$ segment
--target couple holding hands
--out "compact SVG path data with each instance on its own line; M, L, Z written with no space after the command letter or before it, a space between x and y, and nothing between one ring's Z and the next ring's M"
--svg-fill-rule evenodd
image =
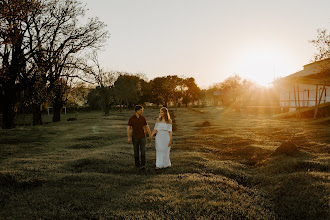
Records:
M172 122L167 108L163 107L160 109L159 116L156 121L154 129L151 134L150 128L147 123L146 118L142 115L143 111L143 108L140 104L135 107L135 114L129 118L127 129L128 144L133 142L135 163L135 167L145 169L146 159L146 139L145 128L147 131L149 136L148 141L150 142L154 134L156 134L155 142L156 148L156 169L166 168L171 166L170 158L169 157L172 139ZM131 136L131 127L132 129L132 139ZM141 157L139 156L141 152Z

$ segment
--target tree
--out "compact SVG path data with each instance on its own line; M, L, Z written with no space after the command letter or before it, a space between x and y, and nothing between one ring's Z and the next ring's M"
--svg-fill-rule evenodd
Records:
M69 91L67 104L68 104L72 107L79 108L86 105L87 103L87 98L90 91L90 89L85 83L81 82L75 82L73 86L70 86L70 91Z
M141 86L141 96L139 102L140 103L142 103L151 102L152 98L152 83L147 81L146 79L140 78L139 82Z
M189 103L199 100L200 90L196 83L195 84L195 79L191 77L192 78L187 78L183 80L184 89L183 92L183 102L186 106L187 107Z
M140 100L141 94L141 89L140 78L137 76L132 75L125 73L127 74L121 74L117 79L114 84L114 92L117 102L120 106L120 110L121 112L121 107L124 103L128 106L127 107L131 106L135 104Z
M151 97L150 101L158 106L160 105L158 104L164 104L163 89L163 83L165 79L164 77L157 77L150 81L151 87Z
M309 41L316 47L318 52L316 53L314 57L314 61L319 61L328 58L330 58L330 35L327 34L327 30L325 29L319 29L317 30L318 34L317 38L318 39Z
M35 0L2 0L0 3L0 57L1 61L0 76L0 83L2 86L1 102L3 103L3 113L2 128L7 129L14 128L16 119L18 98L24 89L31 73L34 69L34 65L28 65L28 62L36 49L36 47L31 47L27 43L29 39L27 34L33 21L32 18L34 14L38 12L40 2Z
M221 99L224 106L228 106L232 104L233 102L237 101L238 97L240 93L241 83L242 79L239 75L235 74L235 75L229 77L224 81L220 84L220 90L222 93Z
M152 102L157 104L157 107L160 103L162 104L166 106L167 106L169 101L177 100L180 96L178 92L179 91L178 87L180 82L180 78L178 76L174 75L173 76L169 75L167 76L154 78L151 82L152 86Z
M79 68L83 70L90 82L97 84L97 87L89 97L90 102L95 108L98 104L107 116L108 115L111 107L111 105L114 101L114 91L113 86L116 78L119 73L116 72L106 71L100 65L97 53L96 54L95 50L89 58L92 64L85 63L81 64ZM100 101L92 100L98 96L99 100Z
M105 24L96 18L89 19L87 23L81 26L77 21L85 15L85 9L80 2L73 0L49 0L51 10L46 10L49 12L50 20L52 24L52 29L48 31L52 36L46 48L48 56L48 61L49 65L47 69L49 73L48 77L49 85L49 91L56 90L61 77L73 77L70 70L66 69L73 69L77 67L76 65L79 60L78 56L83 54L84 51L91 49L96 49L100 48L108 37L108 33L105 29ZM53 121L60 121L60 112L63 106L62 97L54 97L53 101L54 114ZM55 92L52 94L61 95L64 93L59 92Z
M30 94L36 94L42 92L38 89L44 86L35 86L36 83L47 85L47 94L52 94L54 111L53 121L59 121L61 108L63 107L63 97L54 97L54 95L63 95L63 86L59 86L59 83L68 82L68 79L74 71L70 70L76 68L75 64L79 59L77 58L87 50L100 48L108 37L108 33L105 29L105 25L96 18L89 19L86 24L80 25L79 21L85 14L85 9L80 2L73 0L46 0L42 1L32 0L2 0L0 4L0 55L1 61L0 82L3 92L0 100L4 102L3 119L3 128L11 128L15 127L16 109L18 97L22 91L27 89ZM30 96L33 105L41 105L43 102L33 102L37 99Z
M207 99L208 99L212 100L213 104L213 106L218 106L221 101L220 97L221 91L221 83L218 83L214 84L207 89L206 94Z

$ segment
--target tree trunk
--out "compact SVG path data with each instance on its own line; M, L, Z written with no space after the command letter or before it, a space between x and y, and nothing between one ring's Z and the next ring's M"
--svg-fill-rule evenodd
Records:
M10 129L15 128L16 119L17 113L17 101L16 92L14 91L7 91L4 96L3 99L3 109L2 128L5 129Z
M109 103L105 103L105 110L104 108L105 115L109 115L109 111L110 107Z
M41 105L39 104L34 104L36 103L32 104L33 118L33 126L37 125L41 125L43 124L42 120L41 109Z
M53 117L52 121L55 122L59 122L61 119L61 110L63 106L62 101L55 99L55 101L53 103Z

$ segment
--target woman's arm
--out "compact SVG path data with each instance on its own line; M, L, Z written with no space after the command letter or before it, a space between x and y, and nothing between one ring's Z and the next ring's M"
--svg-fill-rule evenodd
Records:
M158 120L157 118L154 129L152 132L150 136L152 139L153 135L154 135L158 132L157 128L158 130Z
M172 144L172 133L173 132L169 131L170 139L168 146L169 148Z
M158 131L157 130L153 130L150 136L152 139L153 135L155 135Z

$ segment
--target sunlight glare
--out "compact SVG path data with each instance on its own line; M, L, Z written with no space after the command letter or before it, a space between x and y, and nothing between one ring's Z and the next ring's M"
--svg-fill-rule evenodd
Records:
M238 59L236 65L235 69L237 74L246 79L253 81L262 86L266 86L266 87L270 86L275 77L281 76L282 73L290 69L290 64L287 60L285 55L283 55L284 53L274 48L266 48L260 49L251 49L242 54L241 59Z

